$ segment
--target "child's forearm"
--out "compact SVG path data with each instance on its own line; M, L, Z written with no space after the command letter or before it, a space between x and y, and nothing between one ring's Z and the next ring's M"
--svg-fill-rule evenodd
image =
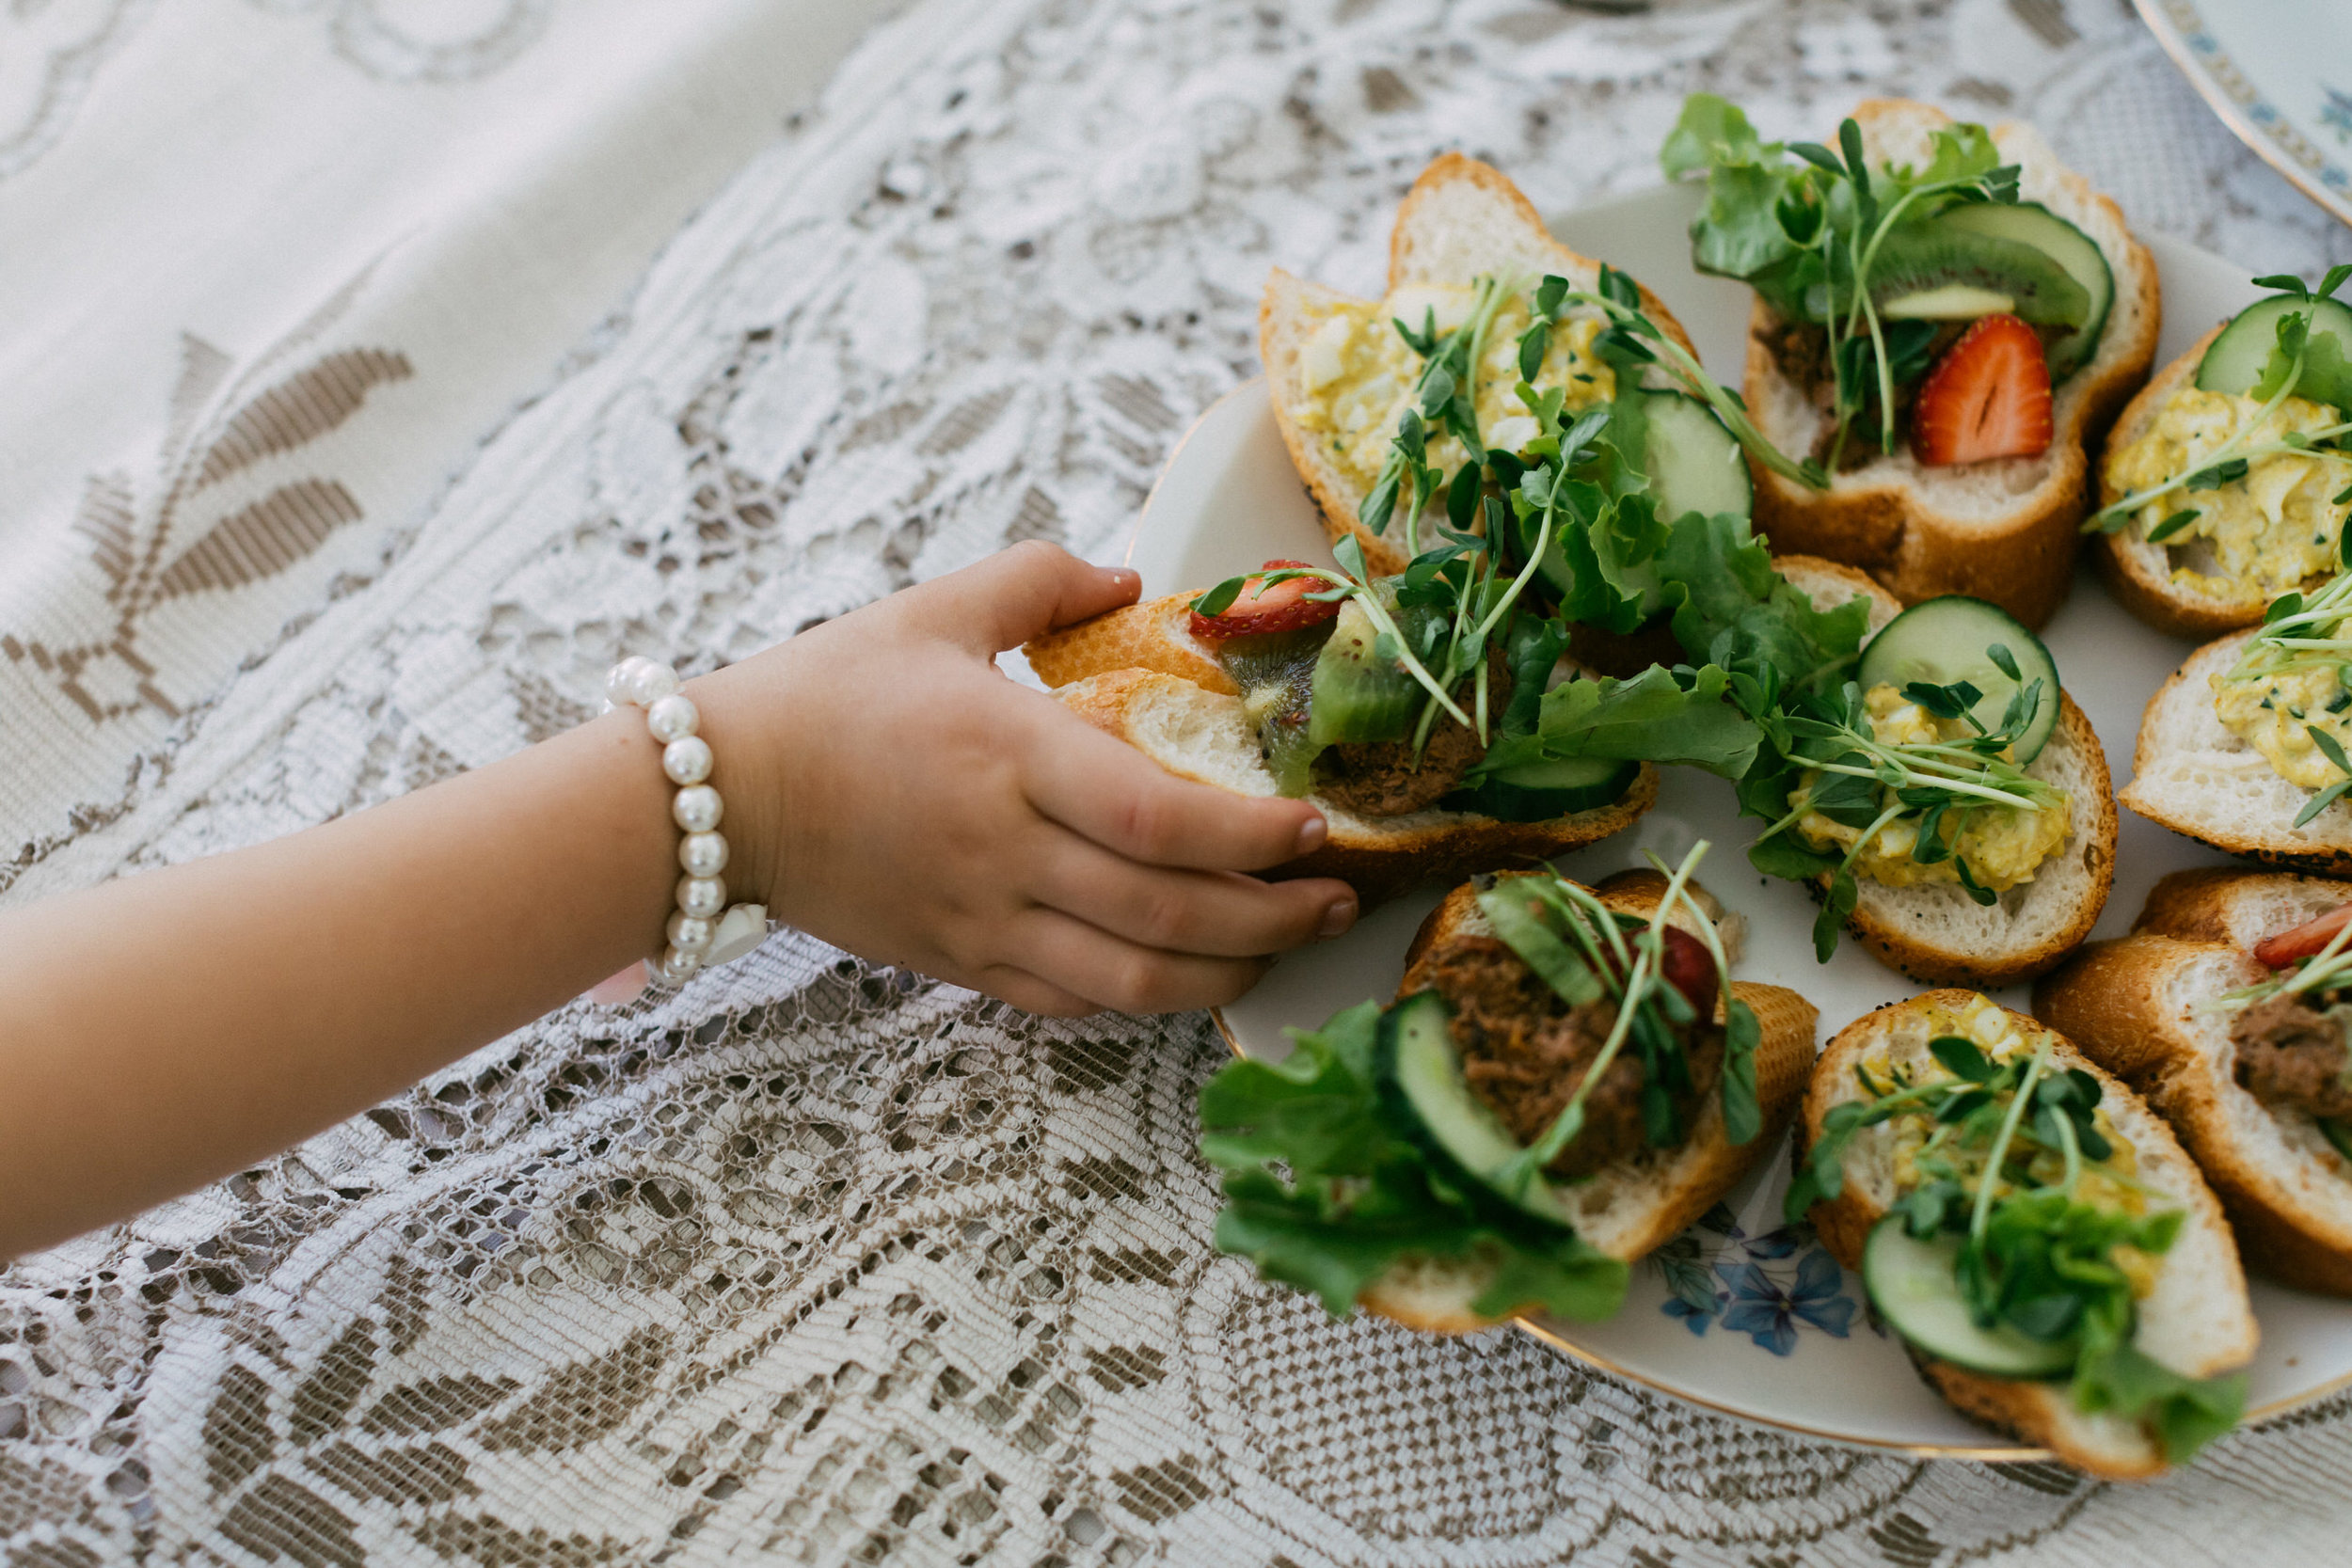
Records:
M640 714L624 709L537 748L407 798L271 843L0 913L0 1259L53 1243L246 1165L364 1108L660 947L677 868L667 784Z

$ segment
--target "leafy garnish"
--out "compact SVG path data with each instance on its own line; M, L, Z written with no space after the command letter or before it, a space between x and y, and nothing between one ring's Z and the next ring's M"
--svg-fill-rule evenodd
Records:
M1312 1291L1334 1316L1346 1317L1367 1287L1404 1259L1483 1259L1493 1271L1473 1309L1489 1315L1534 1304L1565 1317L1592 1320L1609 1316L1622 1301L1629 1270L1565 1229L1513 1214L1503 1204L1480 1201L1442 1172L1377 1089L1374 1061L1380 1007L1369 1002L1335 1016L1318 1032L1294 1032L1294 1053L1280 1064L1244 1060L1228 1064L1203 1086L1200 1099L1202 1155L1222 1171L1225 1203L1215 1231L1218 1250L1252 1259L1262 1276Z
M1827 469L1838 467L1852 424L1868 406L1877 407L1876 443L1883 452L1896 450L1896 388L1925 372L1931 325L1886 319L1873 290L1879 263L1944 210L1960 203L2016 201L2019 170L2002 163L1988 133L1979 125L1960 123L1935 132L1924 167L1867 166L1857 121L1840 123L1837 151L1816 144L1767 143L1757 136L1740 110L1717 96L1692 93L1661 153L1669 179L1706 175L1707 203L1692 226L1693 264L1701 271L1746 280L1785 322L1820 326L1828 337L1834 418ZM1824 483L1820 467L1808 465L1811 483Z
M2097 1169L2106 1188L2146 1191L2108 1164L2115 1150L2096 1124L2104 1086L2087 1070L2053 1069L2051 1037L2044 1035L2034 1052L1996 1063L1972 1038L1945 1035L1929 1042L1930 1054L1947 1075L1909 1079L1899 1067L1889 1085L1856 1069L1864 1095L1831 1106L1785 1197L1784 1214L1792 1224L1843 1190L1845 1153L1863 1130L1910 1114L1924 1117L1932 1131L1911 1155L1912 1177L1892 1208L1893 1220L1920 1240L1959 1233L1952 1285L1976 1323L2073 1347L2072 1394L2077 1409L2147 1422L2175 1465L2235 1425L2244 1404L2243 1374L2192 1380L2166 1369L2136 1347L2134 1277L2116 1259L2120 1248L2159 1257L2170 1249L2186 1215L2175 1207L2136 1214L2120 1203L2083 1196L2086 1174Z

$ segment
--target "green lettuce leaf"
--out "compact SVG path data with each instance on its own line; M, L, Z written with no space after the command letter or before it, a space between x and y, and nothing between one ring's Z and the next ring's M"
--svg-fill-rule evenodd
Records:
M1727 675L1713 665L1687 672L1688 685L1661 666L1653 666L1632 678L1571 679L1545 695L1536 733L1537 754L1554 757L1590 756L1692 766L1729 779L1740 778L1753 765L1763 736L1756 724L1726 700ZM1482 768L1494 771L1512 763L1497 763L1491 753Z
M1378 1006L1369 1002L1337 1015L1319 1031L1295 1033L1294 1053L1280 1064L1238 1060L1218 1070L1200 1093L1201 1152L1223 1172L1224 1204L1215 1231L1218 1250L1252 1260L1262 1276L1312 1292L1334 1316L1348 1316L1364 1289L1405 1258L1474 1260L1492 1274L1473 1307L1490 1314L1527 1305L1584 1320L1606 1317L1621 1303L1630 1271L1566 1230L1518 1217L1465 1191L1433 1162L1375 1081Z

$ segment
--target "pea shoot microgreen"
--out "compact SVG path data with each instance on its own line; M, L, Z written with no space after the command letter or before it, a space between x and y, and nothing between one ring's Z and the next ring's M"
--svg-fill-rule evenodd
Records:
M2056 787L2028 776L2009 757L2046 701L2056 701L2038 678L2017 685L1997 724L1990 727L1976 714L1985 693L1969 682L1908 684L1899 695L1936 719L1964 724L1963 733L1947 740L1889 742L1878 738L1864 691L1851 680L1832 693L1787 692L1754 714L1774 752L1741 784L1742 804L1770 822L1750 851L1751 862L1768 874L1807 879L1828 873L1830 879L1814 932L1817 957L1826 963L1860 895L1853 868L1866 850L1899 821L1913 830L1909 857L1920 865L1950 863L1964 892L1980 906L1997 901L1956 847L1962 833L1980 812L2045 810L2064 798ZM1815 814L1858 833L1843 854L1814 847L1795 835L1799 822ZM1987 657L2014 682L2020 678L2014 657L1995 643Z
M2271 602L2263 623L2222 680L2225 686L2271 680L2315 668L2331 670L2338 684L2352 689L2352 573L2339 575L2309 596L2293 591ZM2305 721L2305 733L2313 747L2341 776L2313 793L2292 823L2299 829L2352 792L2352 761L2336 736L2318 723Z
M1728 1136L1742 1145L1761 1131L1753 1061L1761 1027L1751 1007L1730 993L1728 959L1714 923L1690 892L1690 878L1710 846L1701 840L1672 869L1653 854L1650 863L1668 881L1658 904L1646 918L1613 910L1582 886L1550 873L1489 881L1479 893L1478 904L1497 934L1565 1002L1573 1006L1607 999L1615 1008L1610 1032L1567 1101L1543 1134L1506 1164L1497 1182L1505 1192L1522 1191L1583 1132L1589 1098L1619 1055L1630 1048L1645 1067L1641 1103L1645 1137L1653 1146L1671 1147L1686 1136L1676 1109L1676 1095L1692 1087L1692 1070L1683 1039L1697 1017L1690 999L1665 975L1665 929L1678 911L1685 912L1712 961L1717 995L1724 1001L1725 1052L1719 1087Z

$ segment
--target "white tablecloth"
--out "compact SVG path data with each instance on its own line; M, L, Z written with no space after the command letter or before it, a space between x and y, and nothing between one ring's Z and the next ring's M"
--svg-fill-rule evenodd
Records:
M1817 135L1861 95L1895 91L2035 121L2135 218L2275 272L2352 257L2347 236L2226 138L2115 0L1669 4L1626 17L1545 0L1340 0L1330 5L925 0L866 40L807 115L777 123L858 13L721 1L34 0L0 13L0 881L12 900L255 840L445 777L576 721L616 650L661 647L699 669L1025 536L1092 547L1117 536L1188 419L1254 368L1254 300L1268 264L1371 290L1396 197L1429 154L1455 145L1499 162L1548 208L1641 186L1685 90L1739 96L1768 133ZM1215 1185L1192 1151L1191 1096L1222 1050L1199 1017L1044 1026L785 935L738 969L634 1011L564 1010L263 1168L0 1273L0 1562L673 1562L762 1552L805 1562L1384 1564L2342 1561L2352 1435L2341 1399L2223 1443L2189 1473L2137 1490L2095 1485L2053 1465L1968 1466L1797 1441L1595 1377L1509 1333L1448 1343L1324 1316L1209 1248Z

